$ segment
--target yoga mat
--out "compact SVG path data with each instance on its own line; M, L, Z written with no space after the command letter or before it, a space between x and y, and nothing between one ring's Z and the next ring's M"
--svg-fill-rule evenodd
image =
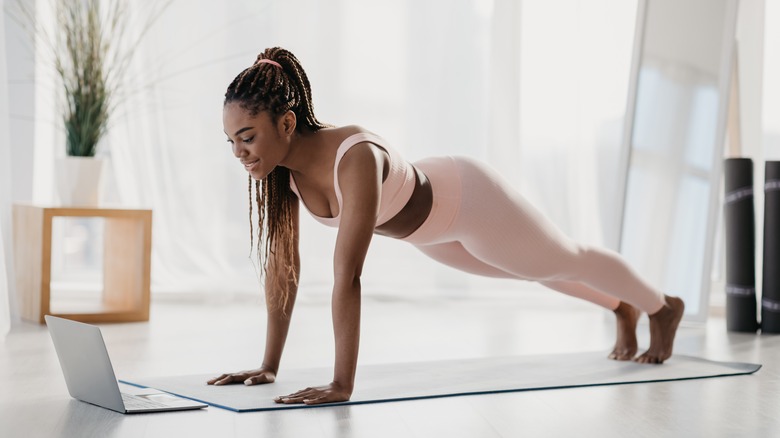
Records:
M780 333L780 161L767 161L765 165L765 179L764 234L763 257L763 270L761 318L761 327L762 333Z
M725 178L724 183L725 188L724 209L726 245L726 309L727 331L754 332L758 330L755 284L755 219L753 195L753 164L750 158L729 158L724 161Z
M607 360L605 352L585 352L552 355L488 358L358 366L356 387L350 401L316 406L328 406L372 403L493 393L681 380L748 374L756 372L762 365L720 362L676 354L662 365L639 364L634 362ZM153 388L237 412L303 408L312 406L275 404L272 398L290 394L306 387L325 384L331 381L333 369L323 368L282 370L274 384L249 386L238 384L222 386L209 386L204 382L222 373L123 380L120 382L144 388Z

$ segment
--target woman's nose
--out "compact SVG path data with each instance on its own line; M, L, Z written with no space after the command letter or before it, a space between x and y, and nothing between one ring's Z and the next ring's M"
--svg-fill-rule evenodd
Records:
M236 158L240 158L246 154L245 150L239 146L235 143L232 143L232 149L233 153Z

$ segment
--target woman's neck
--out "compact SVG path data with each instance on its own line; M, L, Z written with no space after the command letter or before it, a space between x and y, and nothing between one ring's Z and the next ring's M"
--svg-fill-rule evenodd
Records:
M317 170L318 166L327 153L327 148L325 146L326 140L321 129L317 131L311 131L296 133L291 137L288 154L280 163L280 165L298 173L307 174Z

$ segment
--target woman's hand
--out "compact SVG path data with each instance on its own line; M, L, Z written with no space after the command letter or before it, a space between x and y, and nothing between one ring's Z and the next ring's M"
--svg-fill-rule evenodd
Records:
M275 403L290 404L303 403L309 405L327 403L349 401L352 391L345 388L339 384L334 382L327 385L313 388L307 388L286 396L281 396L274 399Z
M223 374L208 381L207 385L222 385L234 383L243 383L248 386L258 384L273 383L275 380L276 372L266 367L262 367L257 369L228 374Z

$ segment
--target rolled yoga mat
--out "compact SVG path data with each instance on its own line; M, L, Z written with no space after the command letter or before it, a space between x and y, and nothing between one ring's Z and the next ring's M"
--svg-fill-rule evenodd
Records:
M299 404L292 405L276 404L273 400L276 396L287 395L310 386L331 382L333 367L282 370L273 384L246 386L242 384L211 386L204 382L222 373L123 380L119 382L145 388L152 388L206 403L212 406L239 412L333 406L509 392L697 379L755 373L762 366L756 364L721 362L681 355L674 355L662 365L639 364L631 361L607 360L604 351L533 356L521 356L371 365L358 366L355 389L349 402L345 402L310 406Z
M726 305L727 331L754 332L758 330L755 284L755 219L753 195L753 164L750 158L729 158L724 161L725 178L724 183L725 189L724 208L726 247Z
M763 279L762 286L761 327L762 333L780 333L780 161L767 161L765 165L765 177L764 234L763 257Z

